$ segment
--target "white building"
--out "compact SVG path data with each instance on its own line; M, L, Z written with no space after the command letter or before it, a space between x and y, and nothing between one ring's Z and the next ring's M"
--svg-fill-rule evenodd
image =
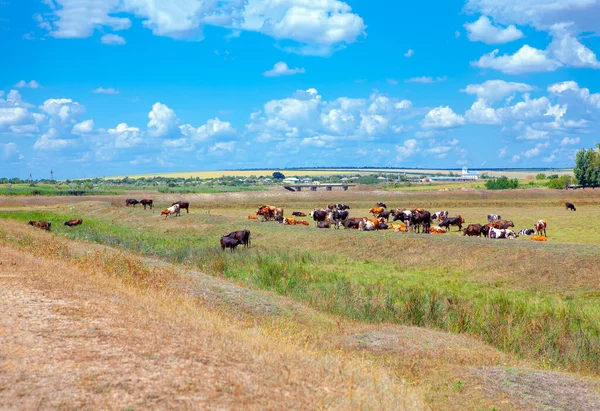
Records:
M466 180L478 180L480 177L480 172L468 171L468 169L465 165L462 169L461 179Z

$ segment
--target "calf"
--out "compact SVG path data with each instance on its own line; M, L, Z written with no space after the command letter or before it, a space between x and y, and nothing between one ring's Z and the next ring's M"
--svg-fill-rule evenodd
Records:
M293 213L292 211L292 216L302 217L306 217L306 214L302 212L294 211Z
M476 236L480 237L483 232L483 226L480 224L470 224L463 230L464 234L462 235L471 236Z
M28 224L34 227L50 231L51 227L51 222L39 221L29 221Z
M567 210L577 211L576 210L576 209L574 205L574 204L567 202L565 204Z
M439 226L432 226L434 227L430 227L429 230L431 233L438 234L443 234L447 232L446 228Z
M488 223L491 223L496 220L500 220L502 216L494 214L490 214L486 217L488 218Z
M536 234L539 236L540 235L546 236L546 229L547 225L545 221L543 220L538 220L535 225Z
M379 214L386 210L383 208L385 207L374 207L369 210L369 213L373 214L374 216Z
M501 229L491 228L489 234L489 238L498 239L503 239L501 238L510 239L516 239L517 235L512 230L508 229Z
M531 235L535 233L535 230L533 229L521 229L518 233L519 236L523 235L527 235L527 236Z
M226 248L230 248L231 252L233 252L239 244L239 240L234 237L222 236L220 240L220 242L223 252Z
M439 225L439 227L444 227L448 229L449 230L451 225L458 226L458 231L462 231L462 226L463 220L461 216L456 216L458 217L453 217L444 219Z
M76 220L70 220L64 223L65 226L67 226L71 227L81 225L83 221L82 219L78 219Z
M364 218L360 221L358 229L360 231L372 231L376 229L375 224L371 221L370 221L365 218Z

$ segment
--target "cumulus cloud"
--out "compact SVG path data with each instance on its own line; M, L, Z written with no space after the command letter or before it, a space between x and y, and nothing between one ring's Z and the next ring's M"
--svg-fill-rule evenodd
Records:
M279 61L281 62L276 63L272 69L264 72L263 75L267 77L287 76L301 73L305 73L305 68L295 68L291 69L285 62Z
M414 52L414 50L410 49L405 53L404 52L404 57L409 58L413 56Z
M90 133L93 129L94 125L94 121L90 119L74 125L72 129L72 133L75 134L86 134Z
M522 93L533 91L533 87L525 83L509 82L502 80L489 80L479 84L468 84L465 89L459 90L462 92L476 95L479 99L483 99L489 102L494 102L500 100L505 97L513 94L517 92Z
M483 55L478 61L470 63L474 66L482 68L490 68L501 71L508 74L520 74L532 72L542 72L555 71L562 64L548 57L544 51L531 47L528 45L523 45L516 53L512 55L505 54L498 57L499 50L497 49L488 54Z
M396 162L402 162L414 155L418 153L420 149L416 140L414 139L410 139L405 141L402 145L395 145L396 153Z
M547 131L537 130L529 126L526 126L524 133L523 133L517 137L518 139L531 140L545 139L549 137L549 133Z
M513 25L503 28L494 25L487 16L481 16L479 19L472 23L468 23L464 25L468 33L468 38L472 41L480 41L489 44L497 44L510 42L521 38L524 36L522 32Z
M33 148L40 151L58 151L67 148L70 144L68 140L59 137L59 131L55 128L50 128L46 133L42 134L40 138L35 142Z
M36 89L41 88L41 86L37 81L33 80L27 82L24 80L22 80L20 81L14 85L14 87L19 88L25 88Z
M488 106L485 99L480 98L475 102L473 104L469 110L465 113L465 117L468 122L472 123L493 125L500 124L501 120L499 115L497 111L493 108Z
M195 128L189 124L187 124L180 126L181 133L192 140L202 142L214 138L226 136L231 136L235 131L230 122L222 121L218 118L207 120L207 123L199 127Z
M521 153L524 157L529 158L536 157L540 155L543 150L544 149L549 147L549 143L539 143L534 147Z
M167 137L175 130L179 130L177 127L178 119L174 111L164 104L158 102L153 105L151 110L148 115L149 120L148 125L149 131L152 136L159 137Z
M563 146L571 145L575 145L580 143L580 138L578 137L568 138L570 137L564 137L561 141L560 145L561 144Z
M107 45L122 45L126 44L126 43L125 39L121 36L113 34L106 34L101 37L101 43Z
M440 106L429 111L426 115L422 122L423 128L428 129L432 129L451 128L463 125L466 123L463 117L455 113L450 107L446 106Z
M176 39L203 40L203 26L209 25L227 28L234 32L249 31L258 32L282 41L293 41L299 45L290 48L295 51L306 54L328 54L339 48L356 41L359 37L364 35L366 27L361 17L353 11L347 3L337 0L306 1L302 0L257 0L222 2L211 1L183 0L176 2L158 2L151 0L55 0L60 7L51 9L50 18L42 18L43 27L50 30L50 36L62 38L89 38L95 30L110 29L114 31L128 29L131 25L130 15L142 20L142 25L158 36L166 36ZM119 35L107 34L102 39L109 44L123 44L124 40ZM119 18L113 15L119 12Z
M61 98L57 99L53 98L45 101L40 109L51 117L60 119L63 123L73 122L79 116L85 112L85 107L76 102L71 99Z
M91 91L92 93L97 94L115 95L120 93L119 91L113 88L107 88L99 87Z
M115 148L119 148L124 149L135 147L140 145L144 142L139 128L129 126L125 123L119 123L116 128L107 130L109 134L114 140L114 144Z

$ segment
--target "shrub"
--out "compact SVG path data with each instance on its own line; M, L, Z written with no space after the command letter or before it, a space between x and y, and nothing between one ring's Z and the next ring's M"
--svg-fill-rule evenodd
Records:
M518 179L509 179L505 176L503 176L498 178L492 179L485 182L486 189L491 190L510 189L514 189L518 188L519 184Z
M542 180L546 179L546 175L543 173L539 173L535 176L536 180Z

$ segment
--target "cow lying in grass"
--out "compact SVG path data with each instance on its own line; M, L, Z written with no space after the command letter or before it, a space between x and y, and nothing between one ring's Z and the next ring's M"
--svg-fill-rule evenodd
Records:
M70 220L64 223L65 226L73 227L76 226L81 225L83 221L82 219L78 219L76 220Z
M464 234L462 235L471 236L476 236L480 237L483 232L483 226L480 224L470 224L463 230Z
M508 229L502 229L490 228L489 234L489 238L496 239L504 239L502 238L511 239L516 239L517 235L512 230Z
M50 231L51 226L51 222L39 221L29 221L28 224L34 227Z

